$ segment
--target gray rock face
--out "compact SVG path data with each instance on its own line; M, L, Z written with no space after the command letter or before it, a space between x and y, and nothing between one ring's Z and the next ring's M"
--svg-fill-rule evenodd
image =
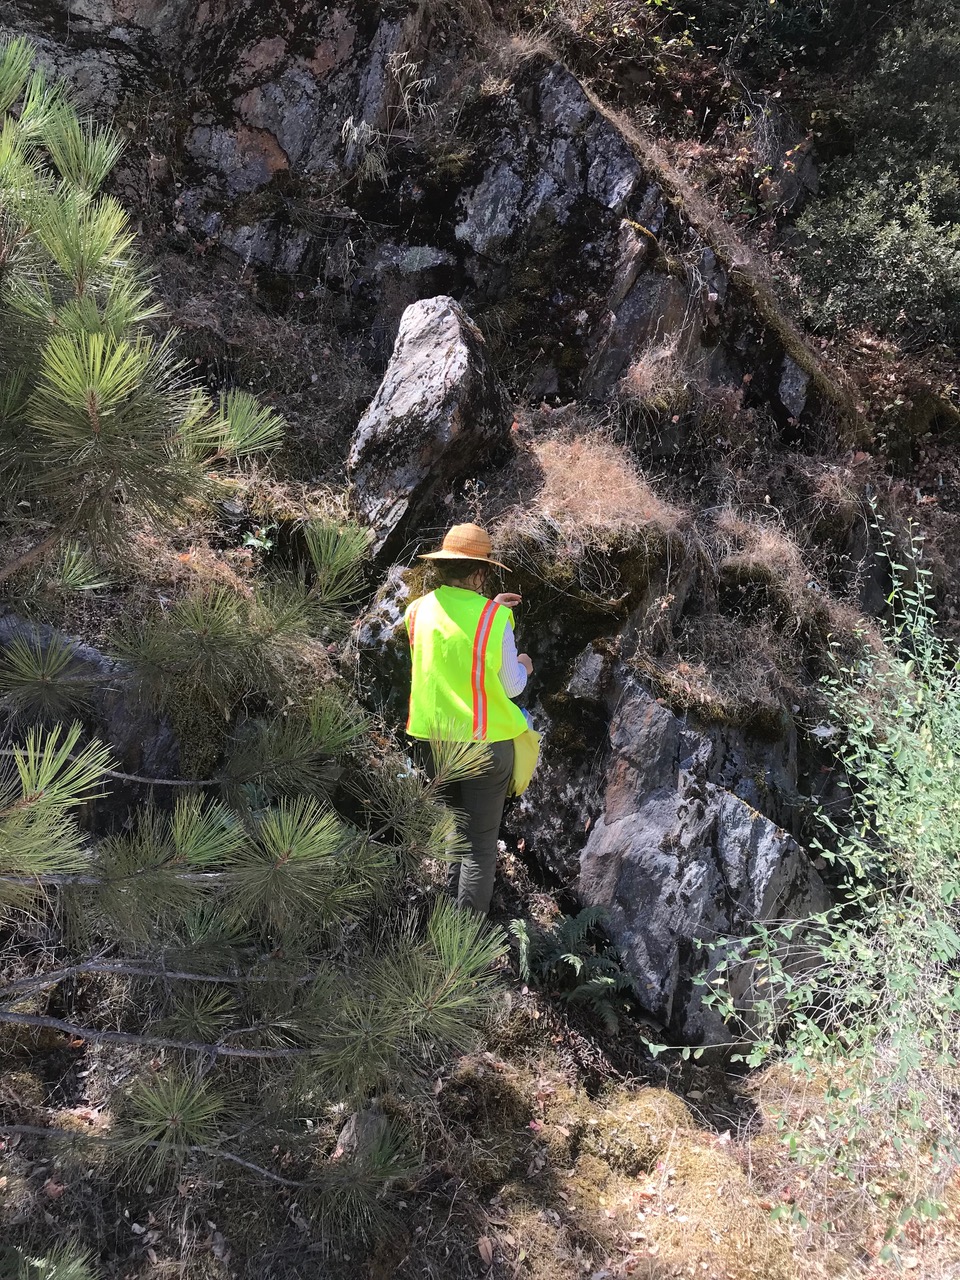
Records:
M470 474L495 445L507 437L512 422L510 404L504 388L486 360L482 335L460 306L451 297L441 296L412 304L404 311L392 358L378 392L357 427L348 460L355 510L375 530L375 552L394 548L411 522L454 481Z
M517 233L525 232L541 223L566 222L579 202L588 201L614 213L624 212L642 183L641 169L622 135L591 105L580 83L564 68L556 63L541 77L535 87L531 115L506 124L492 154L491 163L476 186L463 196L461 217L455 229L456 238L480 255L490 255Z
M396 724L403 724L406 714L410 674L409 648L403 623L404 612L413 595L409 582L410 569L394 564L365 614L355 624L343 657L344 667L347 672L359 670L362 686L373 694L372 698L386 719Z
M805 409L810 379L810 375L798 366L789 355L784 355L782 371L778 389L779 399L795 419L799 419Z
M692 979L705 965L699 941L747 933L755 922L804 916L828 906L827 890L797 840L757 806L788 808L797 787L793 744L749 744L737 730L688 723L655 701L636 681L590 647L578 658L566 692L574 701L567 718L581 722L604 706L610 719L591 750L567 754L550 748L557 726L548 734L545 767L524 799L519 830L553 873L571 885L584 902L606 908L614 938L638 984L641 1001L670 1031L691 1043L728 1038L718 1018L704 1007Z

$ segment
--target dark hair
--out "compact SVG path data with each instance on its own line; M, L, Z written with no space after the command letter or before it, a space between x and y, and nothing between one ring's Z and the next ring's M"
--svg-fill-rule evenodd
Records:
M459 586L480 569L483 573L483 580L481 584L481 592L486 585L491 571L490 567L481 561L457 560L434 560L431 566L439 586Z

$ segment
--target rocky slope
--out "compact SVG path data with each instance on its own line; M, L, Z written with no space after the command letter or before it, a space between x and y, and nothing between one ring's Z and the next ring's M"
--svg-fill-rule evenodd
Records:
M675 1035L694 1041L721 1039L690 984L702 961L698 941L824 905L827 891L801 845L820 764L819 740L798 729L797 713L813 714L806 692L837 620L830 593L870 607L884 596L861 503L862 479L840 454L862 436L854 395L787 317L760 263L673 169L648 134L610 112L536 40L500 36L446 7L128 0L71 7L26 1L0 6L3 27L31 35L50 69L67 77L91 112L116 117L131 136L118 194L137 208L158 252L240 273L278 325L306 315L335 315L338 339L385 377L349 446L354 508L373 525L382 571L436 535L473 489L481 519L501 520L527 602L524 620L540 666L534 710L546 732L544 767L511 825L547 877L608 912L649 1012ZM599 421L632 446L640 463L668 473L686 508L673 524L643 511L601 536L544 507L536 442L596 431ZM765 667L763 696L713 707L708 698L682 698L668 679L692 634L726 630L742 648L765 618L790 641ZM400 682L394 628L411 577L396 569L357 634L373 683L394 700ZM808 544L757 542L771 511L798 515ZM312 475L343 476L347 440L334 439L323 456L304 444ZM534 533L505 517L525 508L544 518ZM816 171L794 174L793 205Z

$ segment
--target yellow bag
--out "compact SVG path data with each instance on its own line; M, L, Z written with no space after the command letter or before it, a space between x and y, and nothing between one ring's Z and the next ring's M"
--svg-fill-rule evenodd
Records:
M541 734L531 728L527 728L520 736L514 739L514 764L509 795L520 797L524 793L533 777L540 755Z

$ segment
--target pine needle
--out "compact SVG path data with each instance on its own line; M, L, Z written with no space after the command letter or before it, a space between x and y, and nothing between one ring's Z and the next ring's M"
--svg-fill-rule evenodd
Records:
M44 646L39 638L29 639L18 635L0 654L0 704L8 709L15 719L29 719L46 722L78 713L90 705L92 683L75 675L76 658L70 642L52 635Z
M222 1097L202 1082L176 1072L137 1081L127 1095L124 1117L119 1127L116 1149L130 1163L138 1181L155 1182L174 1174L194 1146L205 1146L216 1141L218 1125L226 1110Z
M6 113L22 93L27 82L35 55L35 49L24 37L16 37L12 39L5 39L0 46L0 112Z
M45 118L41 132L43 141L61 176L75 187L88 194L94 194L115 166L123 150L123 139L113 128L88 121L81 121L74 109L64 101Z

